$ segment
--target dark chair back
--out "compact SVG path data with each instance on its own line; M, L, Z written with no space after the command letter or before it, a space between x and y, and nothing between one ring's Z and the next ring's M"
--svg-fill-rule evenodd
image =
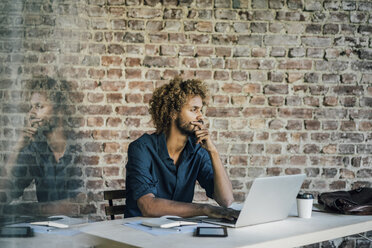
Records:
M113 204L113 200L118 199L125 199L126 197L126 190L124 189L120 190L116 190L104 191L104 200L108 200L109 204L109 206L105 206L105 210L106 216L111 216L111 220L113 220L115 219L115 215L122 214L124 214L125 209L126 205L115 205Z

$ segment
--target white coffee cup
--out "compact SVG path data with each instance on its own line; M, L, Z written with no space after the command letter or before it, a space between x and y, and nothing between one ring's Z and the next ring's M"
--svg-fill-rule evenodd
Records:
M311 218L312 209L313 203L314 198L312 194L308 193L301 193L303 194L298 194L296 199L297 201L297 206L298 216L301 218Z

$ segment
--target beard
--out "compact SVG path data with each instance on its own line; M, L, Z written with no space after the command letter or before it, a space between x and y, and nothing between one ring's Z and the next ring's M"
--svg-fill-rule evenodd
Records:
M178 116L175 121L175 124L179 131L183 134L189 136L193 136L195 131L195 126L191 124L190 123L185 121Z
M52 132L57 126L58 119L54 116L52 116L52 117L48 119L44 119L39 123L34 126L35 127L37 128L37 132L35 138L35 140L37 140L41 141L45 139L46 134Z

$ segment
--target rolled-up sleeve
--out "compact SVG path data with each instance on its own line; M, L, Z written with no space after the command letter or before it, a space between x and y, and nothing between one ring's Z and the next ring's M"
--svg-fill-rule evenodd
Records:
M129 145L128 152L128 161L126 167L127 176L127 180L126 185L127 185L127 189L131 194L134 200L137 201L140 197L149 193L156 195L157 191L156 186L158 182L153 177L151 173L151 169L152 163L151 155L149 151L145 145L139 142L134 142Z
M203 149L201 160L200 169L197 178L197 180L201 186L202 187L204 188L208 197L213 199L214 187L214 174L210 157L208 153L204 150Z

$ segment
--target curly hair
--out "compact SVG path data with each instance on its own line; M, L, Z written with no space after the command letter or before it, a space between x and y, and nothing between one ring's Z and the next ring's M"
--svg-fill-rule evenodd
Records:
M192 79L188 80L183 80L179 77L176 77L167 84L163 85L160 87L156 88L154 92L150 101L150 107L149 111L156 129L156 133L168 133L171 123L172 115L179 112L190 96L201 96L204 105L208 93L207 86L199 80Z
M52 78L46 77L42 78L37 78L27 81L25 86L27 90L31 91L31 95L34 92L40 92L46 95L47 99L53 103L53 111L67 114L68 94L70 90L71 86L67 81L63 80L56 80Z

